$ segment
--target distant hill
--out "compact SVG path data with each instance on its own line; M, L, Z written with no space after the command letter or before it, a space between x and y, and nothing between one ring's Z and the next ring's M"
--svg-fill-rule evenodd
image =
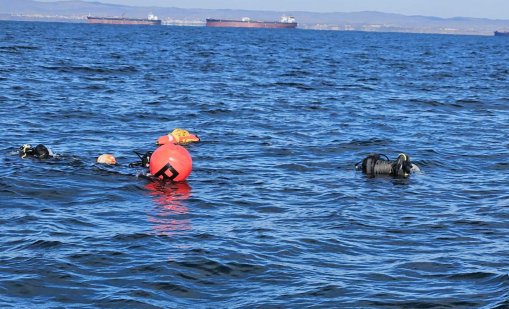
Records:
M301 29L343 30L393 32L435 33L492 35L494 30L509 30L509 20L496 20L476 18L442 18L423 16L413 16L376 12L365 12L343 13L339 12L329 13L318 13L297 11L287 12L240 10L185 9L170 7L137 7L121 5L106 4L98 2L87 2L74 0L53 2L40 2L32 0L0 0L0 19L9 20L29 20L52 21L84 22L87 15L102 16L123 16L140 18L145 17L150 13L156 14L162 19L164 24L189 25L204 25L205 19L209 17L227 19L239 19L243 17L249 17L256 20L278 20L283 14L295 16Z

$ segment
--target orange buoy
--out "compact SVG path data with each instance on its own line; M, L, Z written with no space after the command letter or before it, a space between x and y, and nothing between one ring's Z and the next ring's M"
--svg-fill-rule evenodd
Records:
M170 133L166 135L159 137L156 143L156 144L160 145L169 144L167 143L180 144L185 144L193 142L198 142L201 140L200 139L197 135L193 134L186 130L178 128L176 128Z
M192 170L192 159L188 151L184 147L170 143L161 146L155 150L150 159L149 168L150 173L155 177L165 180L169 180L177 182L183 181L188 177Z
M114 156L110 154L101 154L97 159L97 163L113 165L116 164L116 160Z

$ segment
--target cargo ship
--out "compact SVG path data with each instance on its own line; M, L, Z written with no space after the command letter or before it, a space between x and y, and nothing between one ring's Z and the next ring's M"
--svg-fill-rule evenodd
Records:
M494 34L496 36L509 36L509 31L495 31Z
M101 17L87 16L88 23L93 24L104 24L127 25L162 25L161 20L156 16L151 14L145 19L132 18L120 17Z
M206 19L206 27L226 27L249 28L277 28L292 29L297 27L297 23L294 17L290 16L282 16L280 21L254 21L247 17L245 17L240 20L211 19L211 18Z

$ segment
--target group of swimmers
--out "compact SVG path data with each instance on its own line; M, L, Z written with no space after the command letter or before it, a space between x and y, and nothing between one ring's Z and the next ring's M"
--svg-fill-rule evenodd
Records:
M143 154L135 152L139 160L129 164L129 167L144 167L149 169L150 176L164 180L168 180L176 182L185 180L192 170L192 160L190 155L186 149L182 146L190 143L199 142L200 138L186 130L178 128L168 134L158 138L156 142L158 147L153 151L149 151ZM369 177L374 177L384 175L399 178L406 178L412 173L420 171L419 167L412 163L409 156L402 153L394 160L390 160L386 155L380 154L371 154L355 165L355 169L364 173ZM25 144L19 148L19 154L21 158L30 157L40 159L46 159L54 156L51 150L42 144L33 147L29 144ZM102 154L97 158L96 162L100 164L114 165L117 164L116 158L111 154Z
M148 177L157 178L164 180L171 180L176 182L185 180L192 171L192 160L189 153L182 145L200 141L200 139L196 134L192 134L188 131L183 129L177 128L168 134L158 138L156 142L157 148L153 151L148 151L144 154L135 152L139 160L128 164L129 167L144 167L149 169ZM25 144L19 148L18 153L21 158L49 159L58 157L49 148L42 144L33 147L29 144ZM103 154L98 156L96 161L98 164L117 165L117 159L111 154Z

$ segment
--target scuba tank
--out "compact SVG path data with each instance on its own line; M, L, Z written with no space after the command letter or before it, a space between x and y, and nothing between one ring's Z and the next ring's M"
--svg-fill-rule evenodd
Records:
M394 177L408 177L413 170L414 165L412 164L408 155L401 153L395 161L391 161L386 155L382 154L369 154L366 158L359 162L355 165L356 169L359 170L368 175L374 177L378 175L390 175Z

